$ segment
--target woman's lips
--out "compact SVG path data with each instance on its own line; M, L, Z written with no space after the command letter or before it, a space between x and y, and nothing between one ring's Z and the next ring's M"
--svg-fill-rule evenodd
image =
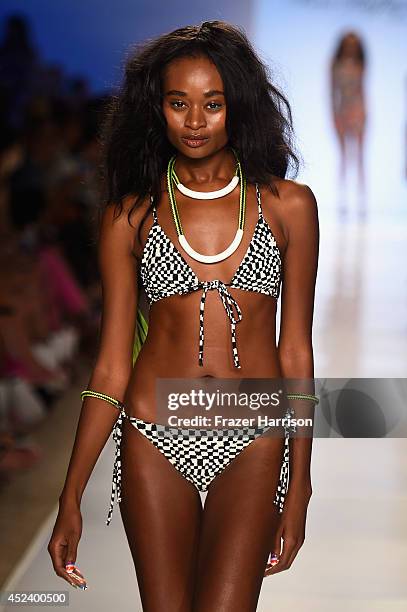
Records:
M182 137L181 140L188 146L194 148L199 147L204 145L208 142L209 138L199 139L189 139Z

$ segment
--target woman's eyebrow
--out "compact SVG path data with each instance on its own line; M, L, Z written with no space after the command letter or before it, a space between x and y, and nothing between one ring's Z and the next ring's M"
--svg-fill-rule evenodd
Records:
M224 91L214 89L204 92L204 97L210 97L216 95L224 95ZM187 93L179 90L168 90L165 95L187 96Z

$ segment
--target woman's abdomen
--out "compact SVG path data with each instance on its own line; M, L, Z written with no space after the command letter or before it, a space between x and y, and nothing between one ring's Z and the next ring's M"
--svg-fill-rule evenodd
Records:
M159 378L197 378L207 376L218 378L273 378L281 376L275 337L276 300L269 296L241 290L233 290L233 295L242 310L242 320L236 324L236 338L241 368L236 368L233 363L230 321L217 292L208 292L206 300L204 318L204 341L203 366L198 364L199 340L199 305L201 292L185 296L174 296L155 303L150 310L148 334L136 361L126 393L125 402L129 414L145 420L157 421L156 388Z

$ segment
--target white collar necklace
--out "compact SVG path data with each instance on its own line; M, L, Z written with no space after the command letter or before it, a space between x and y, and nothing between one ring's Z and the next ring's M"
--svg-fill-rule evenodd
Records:
M238 164L236 167L236 170L234 175L229 183L224 187L220 189L214 191L204 192L192 190L182 184L177 175L174 168L174 165L172 165L172 170L171 177L176 186L181 193L188 197L196 199L206 200L219 198L229 194L235 189L239 182Z

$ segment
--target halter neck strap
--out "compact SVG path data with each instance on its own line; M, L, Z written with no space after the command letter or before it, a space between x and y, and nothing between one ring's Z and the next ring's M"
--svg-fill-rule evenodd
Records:
M258 207L259 216L260 218L263 217L261 202L261 196L259 187L257 181L255 184L256 191L256 195Z
M152 214L155 225L156 224L158 223L158 219L156 207L154 201L152 194L150 194L150 202L152 206Z

